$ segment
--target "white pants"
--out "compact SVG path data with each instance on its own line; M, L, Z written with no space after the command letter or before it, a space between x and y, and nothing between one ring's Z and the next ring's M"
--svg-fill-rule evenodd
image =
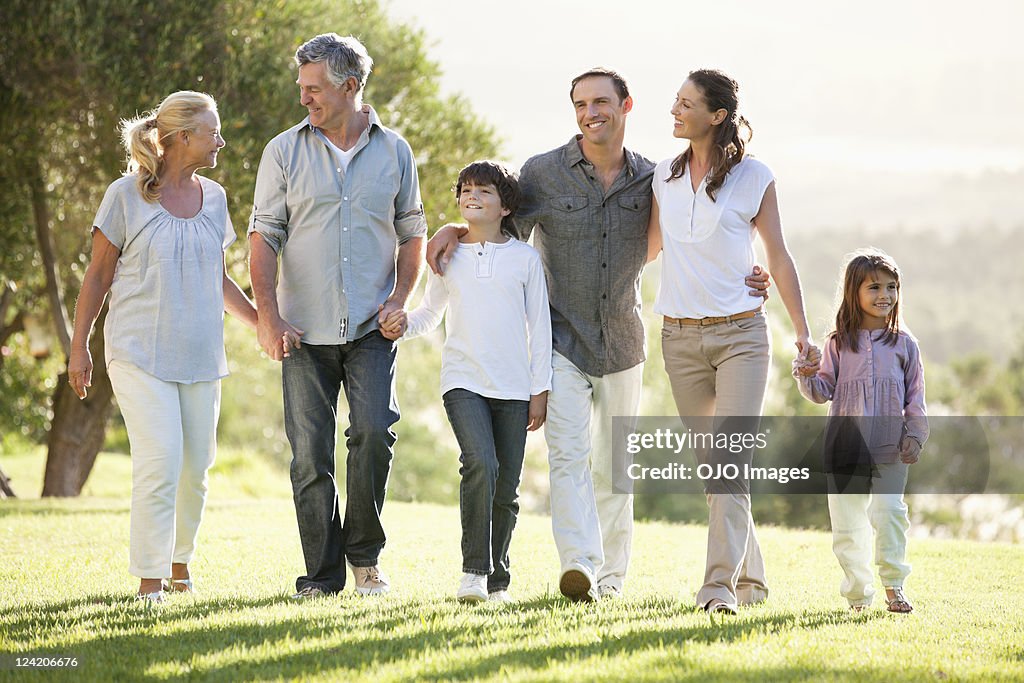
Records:
M216 431L220 400L220 380L184 384L163 381L126 362L111 361L108 371L129 438L132 463L132 496L130 522L130 574L142 578L170 578L171 563L188 563L192 558L207 493L207 472L214 460L216 449Z
M553 370L552 389L549 395L545 433L549 454L551 509L553 533L563 572L575 563L581 564L595 576L599 585L610 585L622 589L629 561L633 526L633 495L613 492L613 417L635 417L639 409L643 369L642 363L623 371L599 377L587 375L556 351L552 360ZM625 453L624 443L619 451Z
M883 586L889 587L902 586L911 568L905 561L909 516L902 492L907 480L909 466L903 463L875 464L879 477L872 482L875 487L887 493L860 493L828 494L828 503L833 535L833 550L845 574L840 586L840 592L851 605L869 605L875 593L873 574L870 568L872 531L874 531L874 558Z

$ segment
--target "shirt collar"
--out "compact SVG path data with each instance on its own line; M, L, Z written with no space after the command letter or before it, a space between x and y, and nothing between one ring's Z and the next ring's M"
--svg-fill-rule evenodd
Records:
M378 115L372 106L364 103L361 110L368 113L368 120L369 126L368 130L374 127L383 128L383 126ZM309 116L307 115L300 124L300 130L307 130L312 132L318 129L309 122Z
M583 154L579 142L583 135L577 134L570 139L565 148L565 157L568 164L571 168L582 162L588 164L590 163ZM637 169L635 154L629 150L624 148L627 173L630 178L636 175Z

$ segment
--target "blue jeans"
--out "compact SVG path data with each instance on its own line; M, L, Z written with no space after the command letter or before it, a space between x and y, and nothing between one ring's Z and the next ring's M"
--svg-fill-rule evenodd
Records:
M296 579L297 590L313 585L328 593L343 590L346 577L345 560L357 567L375 566L386 539L380 519L396 436L390 427L400 418L394 387L396 355L395 344L376 331L345 345L303 345L282 362L285 428L293 453L290 472L306 574ZM343 386L350 410L347 430L346 493L344 520L339 508L334 480L338 396Z
M491 399L463 389L452 389L443 395L444 406L461 450L460 461L460 505L462 525L463 572L488 576L488 592L494 592L507 589L511 581L508 551L519 508L518 491L523 465L529 408L529 401Z

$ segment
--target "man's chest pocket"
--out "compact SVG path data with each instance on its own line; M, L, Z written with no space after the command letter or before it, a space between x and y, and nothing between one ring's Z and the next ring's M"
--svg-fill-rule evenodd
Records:
M590 226L589 198L583 195L562 195L552 197L548 199L551 220L544 223L545 234L557 239L582 239L586 237Z
M618 221L621 234L628 238L646 238L651 206L651 197L649 193L639 195L622 195L617 198L617 205L619 210Z

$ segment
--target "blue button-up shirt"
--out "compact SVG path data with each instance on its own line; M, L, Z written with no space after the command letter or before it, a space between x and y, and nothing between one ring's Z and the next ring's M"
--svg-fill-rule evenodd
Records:
M271 139L264 151L257 175L253 208L247 232L257 232L280 257L277 293L281 317L304 331L303 342L317 345L342 344L361 337L377 328L377 311L394 289L397 247L412 238L426 235L427 227L421 202L417 172L411 147L399 134L383 126L374 110L365 104L370 124L358 140L347 171L341 167L327 143L307 120Z

